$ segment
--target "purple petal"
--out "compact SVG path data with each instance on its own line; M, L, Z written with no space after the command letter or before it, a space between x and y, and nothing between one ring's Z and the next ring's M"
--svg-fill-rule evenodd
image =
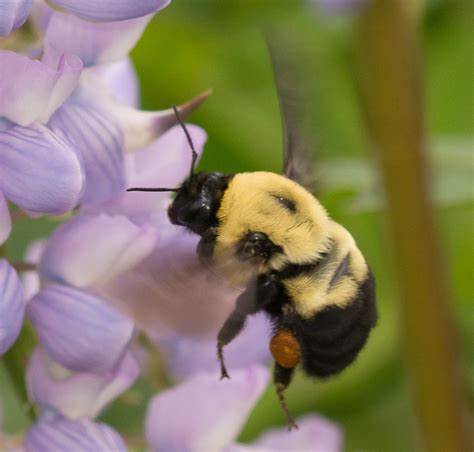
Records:
M172 374L180 380L188 378L197 372L207 371L219 375L219 365L216 355L216 338L202 339L189 337L177 336L176 338L164 341L160 344L165 351ZM226 364L232 377L235 369L245 367L257 363L266 364L270 358L269 344L271 327L266 317L262 314L249 319L245 328L234 341L225 347Z
M101 284L99 289L102 294L122 312L133 318L135 322L159 340L173 338L177 335L200 338L215 338L218 331L233 308L239 291L230 287L227 282L209 272L200 265L195 251L198 238L175 227L169 227L173 232L160 231L161 237L157 246L150 255L136 266ZM169 235L165 239L164 234Z
M236 452L240 450L244 450L249 452L284 451L296 450L318 452L341 452L343 449L343 436L340 428L334 423L322 417L314 415L309 415L297 420L299 429L289 433L287 428L274 429L266 432L250 445L246 445L241 449L237 447L229 449L229 452Z
M146 149L126 155L125 161L127 180L127 187L138 186L165 186L174 187L179 185L189 175L191 160L191 151L183 131L179 126L175 126ZM137 224L152 223L161 229L163 225L169 226L169 221L166 214L166 210L169 203L169 193L152 193L130 192L124 191L122 195L109 202L99 205L82 207L87 212L104 211L115 214L125 215ZM189 125L187 126L198 155L202 154L203 147L207 137L205 132L196 126Z
M126 353L116 369L104 376L100 376L88 373L75 373L69 371L53 361L44 350L37 348L30 359L27 371L27 383L30 394L34 402L44 407L51 407L70 419L78 419L86 417L95 418L105 406L131 386L139 374L139 367L135 359L130 352Z
M176 451L193 450L220 450L224 447L229 446L238 434L251 410L266 386L269 378L268 370L260 366L254 366L234 372L231 380L219 381L215 374L200 374L171 389L163 391L151 400L146 417L146 423L145 434L148 442L154 450Z
M40 266L40 273L46 278L83 287L107 281L139 263L153 251L157 238L157 231L149 226L141 227L137 226L124 217L101 214L96 216L88 215L82 215L58 227L51 237L45 250Z
M0 259L0 355L2 355L10 348L17 338L21 329L23 321L25 309L25 305L22 287L15 271L5 259Z
M91 71L95 72L117 100L122 103L138 109L140 99L138 79L134 65L130 58L124 58L124 59L111 63L92 68L89 68L85 71Z
M91 293L68 286L52 285L41 290L28 304L28 314L37 331L40 341L52 358L68 369L79 372L86 372L106 375L114 369L122 358L133 335L133 323L109 306L101 299Z
M150 145L160 136L173 126L179 124L173 109L155 112L142 111L123 105L116 105L114 110L122 126L124 133L124 149L127 151L134 151ZM185 117L200 105L211 95L211 91L209 90L199 95L187 102L177 107L181 117Z
M51 421L40 419L27 433L25 437L25 452L86 452L97 452L101 451L114 452L126 452L127 449L124 442L117 432L107 425L86 420L73 421L65 419L60 419Z
M174 187L179 185L189 175L192 157L192 153L183 130L180 126L175 126L159 139L145 149L134 153L129 159L133 159L133 163L129 161L128 165L133 168L127 182L132 186L143 184L143 186L157 186ZM195 148L199 156L202 154L203 148L207 138L206 132L202 129L193 125L187 125L187 128L193 142ZM129 193L129 197L136 193Z
M59 106L67 99L77 85L82 69L82 64L79 58L73 55L62 55L57 66L51 67L44 63L36 60L32 60L22 55L9 51L0 51L0 110L0 117L4 117L20 125L25 126L29 125L36 121L45 123Z
M10 234L11 230L11 219L8 207L7 202L2 192L0 190L0 245L6 241Z
M0 37L8 36L12 31L20 27L27 20L32 4L32 0L7 0L2 2L0 17Z
M78 202L82 191L83 183L82 167L72 144L65 138L56 135L48 128L40 124L35 124L29 127L23 127L15 126L0 133L0 190L8 198L23 209L36 213L60 214L71 210Z
M105 201L124 191L125 187L125 175L123 155L123 135L120 125L114 115L102 106L100 100L96 102L89 91L88 95L76 94L63 105L51 118L49 125L53 131L64 133L74 141L81 154L84 166L86 179L82 201L84 203L95 203Z
M153 15L117 22L97 23L86 21L71 15L54 12L48 24L44 40L44 46L45 58L48 62L57 61L63 53L77 55L86 67L106 63L125 58L136 43Z
M156 12L168 6L171 0L103 0L99 1L95 0L51 0L51 3L56 5L65 10L77 16L87 20L103 22L112 21L119 21L139 17Z

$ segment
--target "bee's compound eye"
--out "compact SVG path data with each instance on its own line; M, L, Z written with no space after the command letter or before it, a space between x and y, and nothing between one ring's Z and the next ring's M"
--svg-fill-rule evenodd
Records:
M270 350L276 362L281 366L289 369L293 368L298 364L301 355L299 342L290 330L282 329L277 331L270 341Z

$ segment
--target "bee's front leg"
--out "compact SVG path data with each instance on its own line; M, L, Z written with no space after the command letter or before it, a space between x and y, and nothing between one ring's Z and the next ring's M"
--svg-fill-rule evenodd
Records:
M198 256L200 260L203 264L208 264L212 258L214 253L214 249L217 236L217 227L209 227L204 233L198 243L196 251Z
M261 258L266 261L275 253L282 252L282 248L274 243L268 236L268 235L262 232L249 231L239 244L238 249L238 256L242 259L246 260L254 258Z

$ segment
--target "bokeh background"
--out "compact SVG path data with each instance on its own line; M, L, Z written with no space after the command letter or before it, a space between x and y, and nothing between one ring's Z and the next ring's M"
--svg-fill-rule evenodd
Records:
M260 30L263 23L270 21L284 23L297 38L307 43L307 68L316 88L307 100L318 107L317 135L320 146L315 156L320 189L319 197L334 219L351 231L377 277L380 321L367 346L356 363L340 375L325 382L313 381L299 373L286 395L295 418L306 412L317 412L337 422L344 431L346 451L407 451L420 449L406 363L403 353L398 299L400 294L393 263L395 244L391 242L377 158L367 131L358 82L356 25L357 11L343 10L330 12L309 1L249 0L177 0L157 15L132 53L141 86L142 108L152 110L169 108L211 87L214 95L188 120L203 127L209 135L200 169L228 172L263 170L280 172L282 145L280 115L269 56ZM433 0L424 2L413 1L413 14L419 35L425 110L428 162L440 250L450 289L449 301L455 315L461 344L461 365L469 390L466 396L471 407L474 401L472 379L474 372L473 264L474 230L472 203L473 199L473 7L470 1ZM152 391L146 380L142 380L107 409L101 417L120 431L132 435L141 433L146 402ZM270 426L285 425L285 420L270 386L250 417L240 437L240 441L249 441ZM20 259L29 240L46 235L58 223L42 220L26 220L14 226L12 257ZM7 405L6 429L12 432L22 429L26 421L0 366L0 392Z

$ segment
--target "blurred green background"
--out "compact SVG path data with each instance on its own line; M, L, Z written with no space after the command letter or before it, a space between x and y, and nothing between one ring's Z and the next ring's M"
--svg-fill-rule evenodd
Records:
M260 170L281 171L281 123L273 77L267 50L260 31L262 23L273 20L287 23L298 37L311 43L308 69L313 75L318 97L309 101L317 103L319 112L318 131L321 148L317 155L317 170L321 188L320 199L334 219L350 230L374 271L378 282L379 324L357 362L342 374L326 382L312 381L299 373L287 394L290 410L297 417L307 412L317 412L337 422L344 429L346 451L406 451L419 449L409 388L401 352L397 301L398 291L393 273L392 246L388 239L383 198L359 100L355 65L354 14L330 15L310 6L308 1L268 1L177 0L157 15L132 53L141 85L142 107L151 110L168 108L212 87L214 91L212 96L189 120L203 127L209 135L200 169L228 172ZM471 2L437 0L425 3L419 18L430 161L437 218L456 316L461 334L466 379L470 381L470 404L473 400L474 351L473 346L474 315L472 310L474 226L472 205L473 195L473 8ZM250 441L268 427L286 424L270 386L248 421L240 437L241 441ZM116 402L101 417L124 432L139 433L142 425L143 405L138 403L133 412L124 419L119 408L131 398L129 393ZM19 223L13 235L13 255L20 256L29 238L43 235L52 227L37 220ZM7 428L13 432L24 424L20 414L6 417ZM131 393L146 399L151 389L142 380ZM20 413L11 396L5 395L13 413ZM0 386L6 388L5 376L0 372Z

